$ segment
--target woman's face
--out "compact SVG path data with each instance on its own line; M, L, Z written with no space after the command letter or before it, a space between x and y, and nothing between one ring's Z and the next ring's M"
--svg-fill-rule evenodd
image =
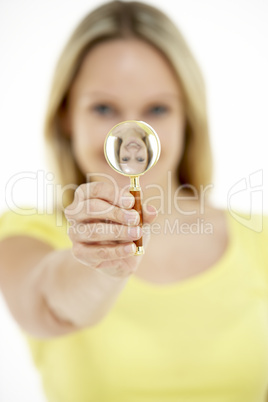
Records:
M123 40L119 39L105 42L97 45L89 52L84 61L69 94L67 123L72 140L73 149L78 165L83 173L94 175L105 174L113 176L121 185L128 184L129 180L115 172L109 167L105 159L103 148L106 135L114 125L127 120L141 120L151 125L158 134L161 144L161 155L158 162L142 179L143 185L147 182L161 184L166 178L168 170L174 172L182 155L184 139L184 117L182 95L176 77L165 58L155 48L143 41L136 39ZM132 154L138 150L133 147L129 150Z

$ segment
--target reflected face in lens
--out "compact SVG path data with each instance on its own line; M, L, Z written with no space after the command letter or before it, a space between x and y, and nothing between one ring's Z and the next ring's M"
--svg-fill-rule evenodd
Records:
M133 175L142 173L145 171L148 164L148 154L145 142L142 138L140 133L138 133L134 130L130 130L121 140L121 145L119 151L119 156L120 166L123 171L127 174Z

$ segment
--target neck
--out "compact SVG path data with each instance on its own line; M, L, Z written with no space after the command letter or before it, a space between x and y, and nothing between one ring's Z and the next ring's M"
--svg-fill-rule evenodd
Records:
M192 186L181 185L178 181L176 175L168 171L166 177L160 182L153 184L146 183L141 185L143 196L143 205L145 209L147 205L152 205L157 209L158 213L157 222L161 223L167 219L171 221L178 218L183 221L195 218L200 215L204 214L206 207L209 207L209 204L206 193L207 189L201 192L200 189L196 189Z

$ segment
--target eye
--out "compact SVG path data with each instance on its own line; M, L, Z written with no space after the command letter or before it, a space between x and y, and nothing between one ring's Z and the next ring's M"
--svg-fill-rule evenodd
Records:
M93 105L93 110L99 114L102 115L107 116L113 114L114 110L112 107L107 104L98 104L94 106Z
M128 157L122 157L122 161L124 162L128 162L130 158Z
M146 160L144 158L140 157L139 157L135 159L139 162L143 162Z
M155 115L157 116L162 115L168 112L168 107L163 105L155 105L151 107L150 107L148 111L149 113L150 114Z

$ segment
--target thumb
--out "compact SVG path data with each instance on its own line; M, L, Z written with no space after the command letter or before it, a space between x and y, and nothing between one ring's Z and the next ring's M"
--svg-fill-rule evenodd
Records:
M151 234L151 228L150 226L156 218L158 214L156 208L150 205L145 205L147 206L143 207L143 243L146 250L146 248L150 240Z
M155 207L151 205L144 205L143 210L143 223L149 224L153 223L153 222L156 218L158 214L158 213Z

